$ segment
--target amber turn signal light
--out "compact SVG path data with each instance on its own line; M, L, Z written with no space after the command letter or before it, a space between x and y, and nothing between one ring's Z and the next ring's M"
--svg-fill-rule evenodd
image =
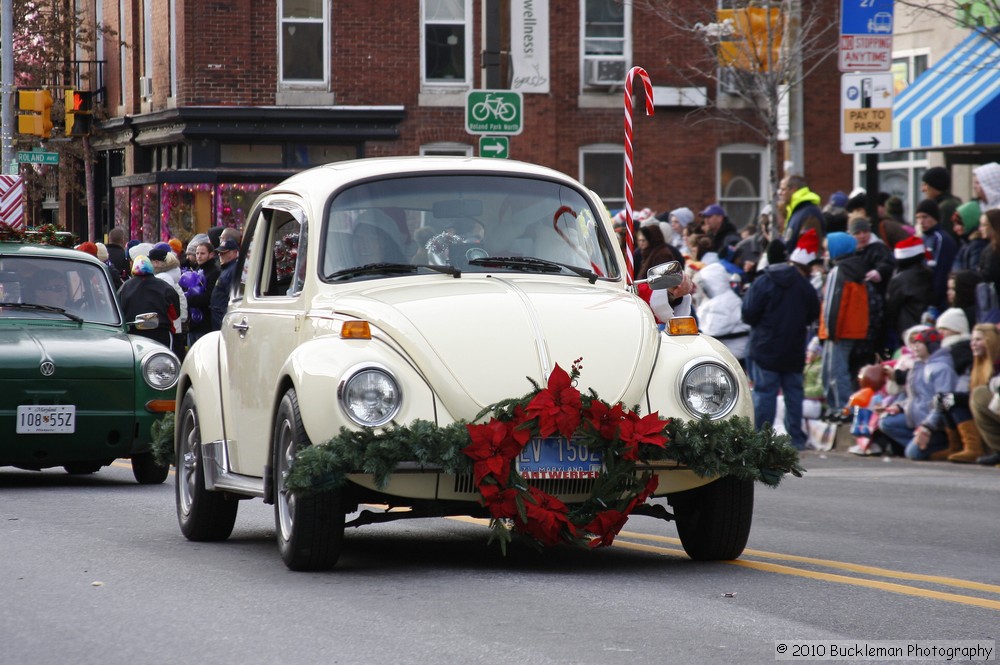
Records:
M341 338L346 339L371 339L371 333L368 321L347 321L343 323L341 331Z
M667 324L667 330L670 335L697 335L699 331L696 320L692 317L676 317L670 319Z
M175 400L149 400L145 406L148 411L154 413L171 413L175 411Z

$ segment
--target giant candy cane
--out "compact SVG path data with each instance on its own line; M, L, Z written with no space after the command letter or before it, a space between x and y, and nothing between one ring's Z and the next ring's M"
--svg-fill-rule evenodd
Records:
M627 283L632 284L634 276L633 200L633 149L632 145L633 131L632 117L633 113L633 76L638 74L644 86L645 109L647 115L653 115L654 111L652 87L650 77L643 68L636 66L631 69L626 77L624 102L625 116L624 122L625 142L626 232L626 251Z

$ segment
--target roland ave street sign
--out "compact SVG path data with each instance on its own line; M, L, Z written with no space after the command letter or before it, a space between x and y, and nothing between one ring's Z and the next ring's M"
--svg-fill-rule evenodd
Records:
M846 154L891 152L893 147L892 132L892 108L894 96L893 77L889 71L882 73L860 73L842 74L841 117L842 152Z

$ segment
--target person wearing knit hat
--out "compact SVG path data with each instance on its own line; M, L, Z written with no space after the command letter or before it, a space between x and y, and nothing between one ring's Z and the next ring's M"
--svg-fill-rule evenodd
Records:
M942 312L937 319L935 324L937 329L943 333L946 337L949 333L957 335L963 335L967 337L970 333L970 327L967 315L962 309L955 307L951 307Z
M1000 163L992 162L973 168L973 191L976 198L980 201L983 211L995 208L1000 208Z
M75 249L82 251L91 255L91 256L97 257L97 247L95 243L88 241L78 244Z
M931 168L924 172L920 188L922 193L927 199L931 199L938 205L939 211L938 221L943 225L943 230L949 234L953 233L950 223L951 218L962 201L951 193L951 177L949 172L946 168L938 166ZM954 235L953 239L958 239Z
M775 423L778 392L783 392L785 408L784 424L794 447L801 450L806 447L807 437L802 427L804 396L804 371L806 363L806 347L810 328L819 315L820 307L817 291L809 281L810 264L819 253L819 239L814 230L808 229L799 236L799 241L794 251L795 261L785 261L779 254L784 254L785 244L779 237L772 239L766 249L769 265L757 274L743 298L741 312L743 321L751 326L747 355L754 386L752 396L756 429L762 429L766 423Z
M951 270L958 248L957 244L950 234L944 231L939 222L940 209L937 203L930 199L924 199L918 204L915 215L915 222L922 232L924 245L928 251L928 259L927 264L932 270L934 278L933 285L937 306L943 309L947 304L947 277Z
M939 413L934 407L936 395L954 393L958 380L948 349L941 348L943 337L939 330L927 327L913 335L911 344L915 357L913 368L908 372L906 379L906 399L901 403L894 403L885 409L877 427L877 434L872 437L874 442L881 441L891 446L894 452L904 454L908 459L921 460L930 459L934 453L947 449L948 444Z
M157 315L158 327L150 330L139 330L130 325L130 333L157 341L170 348L172 339L171 330L171 322L179 316L180 306L178 294L166 283L154 277L154 267L147 255L141 254L133 258L131 271L132 277L124 283L119 291L119 297L123 313L127 322L135 321L140 314L153 313Z
M979 202L974 199L959 206L952 217L951 224L954 235L960 238L960 245L952 265L952 273L964 271L978 271L983 250L989 243L986 234L980 227L980 219L981 215Z
M851 367L851 358L855 351L874 351L867 347L870 322L868 289L865 284L866 266L864 257L855 251L857 244L853 236L843 232L835 232L827 235L825 242L831 265L824 287L820 316L819 337L825 341L822 362L822 374L828 419L845 422L847 403L857 388L853 383L857 374Z
M168 241L168 243L175 255L180 259L184 248L184 246L180 239L175 237L171 237Z

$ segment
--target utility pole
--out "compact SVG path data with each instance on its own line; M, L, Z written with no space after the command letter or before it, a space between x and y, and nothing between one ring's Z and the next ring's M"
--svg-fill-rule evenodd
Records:
M786 38L792 60L788 69L789 73L789 139L786 145L786 161L791 163L792 172L805 177L804 166L804 130L803 115L804 109L802 85L802 64L801 31L802 9L801 0L788 0L788 16Z
M14 100L13 79L13 15L12 0L0 0L0 60L2 64L0 71L0 123L0 140L2 140L2 157L0 157L0 175L17 172L12 170L13 157Z

